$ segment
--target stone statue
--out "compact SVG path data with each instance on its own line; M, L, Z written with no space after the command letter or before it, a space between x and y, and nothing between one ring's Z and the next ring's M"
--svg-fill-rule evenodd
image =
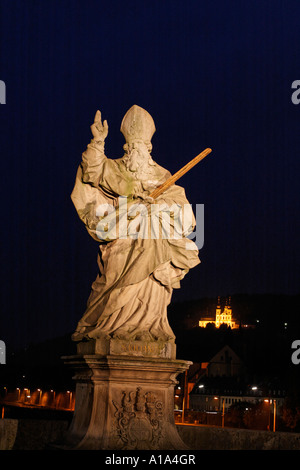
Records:
M99 244L98 262L99 272L92 286L85 313L80 320L72 337L74 341L105 338L129 341L153 341L174 342L175 338L167 318L167 307L170 303L173 289L180 287L180 282L190 269L200 262L196 244L187 237L194 230L195 222L194 216L183 230L182 236L158 236L156 228L154 227L155 236L151 236L151 215L158 214L160 208L181 207L189 205L183 188L175 184L169 188L155 200L150 197L151 192L171 176L169 172L153 161L151 154L151 140L156 128L150 113L135 104L128 111L124 117L121 126L121 131L125 138L124 157L117 159L108 159L104 153L104 142L108 134L108 125L106 121L102 123L100 110L96 113L94 122L91 127L93 138L82 156L82 161L78 169L74 188L71 197L78 214L88 232ZM120 217L120 207L124 200L126 204L125 224L128 231L124 234L124 217ZM150 228L150 234L146 231L141 237L139 230L143 224L144 229ZM168 219L174 231L175 220L172 214ZM113 217L115 221L111 230L106 230ZM164 213L154 219L163 222ZM132 233L132 223L138 220L136 224Z

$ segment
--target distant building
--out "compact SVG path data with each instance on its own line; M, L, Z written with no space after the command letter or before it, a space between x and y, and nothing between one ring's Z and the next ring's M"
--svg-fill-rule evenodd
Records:
M218 303L217 303L215 319L213 318L203 318L199 322L199 326L201 327L205 327L210 323L215 324L216 328L218 328L223 324L225 324L232 329L237 328L238 328L238 326L234 320L233 322L232 314L231 301L231 297L228 298L228 301L226 298L226 303L223 312L222 311L221 306L220 297L218 297Z
M227 411L231 405L241 402L245 402L255 404L262 402L267 402L271 404L275 402L278 406L282 406L285 400L286 392L278 385L266 383L252 384L246 377L246 369L244 363L230 347L226 345L206 363L205 372L199 376L189 394L189 406L191 410L210 412ZM204 363L202 363L202 372L204 368Z
M230 377L243 376L245 372L245 367L242 361L230 346L226 345L212 357L210 361L206 365L206 371L205 375L209 377Z

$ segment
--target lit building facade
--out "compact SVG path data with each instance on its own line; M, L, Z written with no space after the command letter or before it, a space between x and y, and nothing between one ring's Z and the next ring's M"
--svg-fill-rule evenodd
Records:
M218 297L218 303L217 303L215 319L211 318L203 318L203 319L199 321L199 326L202 327L206 327L208 323L210 323L215 324L216 328L218 328L223 324L225 324L232 329L237 328L236 322L232 319L231 297L228 298L228 301L226 298L226 304L222 313L222 310L220 301L220 297Z

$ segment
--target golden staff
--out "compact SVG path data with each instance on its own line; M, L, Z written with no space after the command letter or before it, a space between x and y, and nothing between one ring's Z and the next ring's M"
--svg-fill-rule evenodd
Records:
M212 149L208 148L207 148L178 171L164 182L164 183L155 189L149 196L155 199L159 196L171 186L194 166L207 156L210 152L211 154Z
M177 172L169 178L161 185L154 190L149 196L155 199L165 191L193 167L208 155L212 150L209 148L207 148L183 167ZM116 215L120 218L119 208L120 207L116 208L116 213L114 211L104 217L107 227L116 220ZM123 211L121 215L122 217L126 217L126 221L128 216L127 211ZM106 240L109 239L109 227L107 230L103 230L108 233ZM130 198L129 203L134 202L134 199ZM111 238L114 239L115 237Z

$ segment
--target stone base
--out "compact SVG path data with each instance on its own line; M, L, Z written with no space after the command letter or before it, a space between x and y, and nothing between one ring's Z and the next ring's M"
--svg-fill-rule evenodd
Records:
M176 347L175 342L163 341L129 341L109 338L107 339L103 338L101 339L95 339L86 341L82 341L77 344L77 353L80 355L94 354L106 356L109 355L114 355L148 357L153 357L175 359L176 357Z
M184 372L190 366L192 362L160 358L117 355L84 354L62 358L75 370L76 392L76 400L74 416L63 445L55 447L67 450L182 450L188 450L179 435L174 422L174 390L177 375Z

